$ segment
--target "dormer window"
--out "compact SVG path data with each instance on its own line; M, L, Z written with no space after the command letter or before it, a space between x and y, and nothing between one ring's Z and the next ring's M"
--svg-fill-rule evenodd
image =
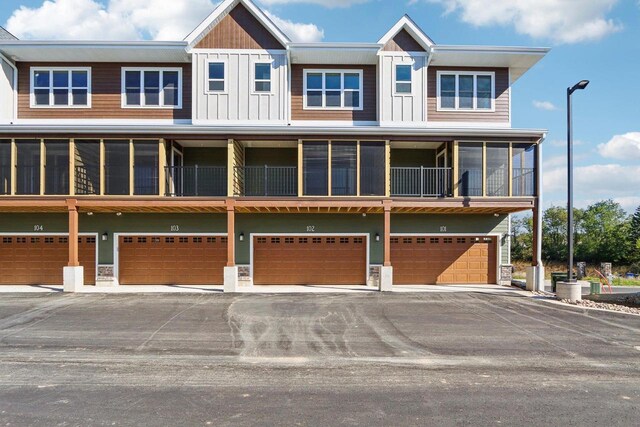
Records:
M438 111L494 111L495 105L495 74L491 72L438 72Z
M400 64L395 66L395 90L396 94L404 95L412 93L412 65L408 64Z
M79 68L64 68L54 67L50 68L31 68L31 108L87 108L91 106L90 97L90 68L85 67Z
M363 78L362 70L304 70L304 109L311 109L342 110L363 110L363 99L362 92Z

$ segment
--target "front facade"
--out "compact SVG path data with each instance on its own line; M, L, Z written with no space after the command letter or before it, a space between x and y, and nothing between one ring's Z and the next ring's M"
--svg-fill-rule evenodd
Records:
M530 210L539 218L540 194L540 147L545 131L511 127L512 85L548 52L539 48L448 46L436 44L406 15L376 43L293 43L249 0L226 0L182 42L45 42L0 39L0 284L87 285L173 284L178 285L223 285L231 291L242 285L309 284L379 285L387 290L392 284L500 284L510 262L510 214ZM536 234L533 266L538 266L539 238Z

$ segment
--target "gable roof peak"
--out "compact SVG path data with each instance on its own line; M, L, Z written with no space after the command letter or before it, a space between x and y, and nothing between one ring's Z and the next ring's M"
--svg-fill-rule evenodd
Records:
M16 37L4 28L5 27L0 26L0 40L18 40L18 38Z
M378 42L380 44L385 45L403 30L407 31L427 52L431 52L433 46L435 46L435 42L430 38L423 31L408 14L404 14L394 25Z
M237 6L242 5L284 46L290 43L290 39L252 0L225 0L217 6L208 17L207 17L184 39L188 44L189 49L193 47L213 28Z

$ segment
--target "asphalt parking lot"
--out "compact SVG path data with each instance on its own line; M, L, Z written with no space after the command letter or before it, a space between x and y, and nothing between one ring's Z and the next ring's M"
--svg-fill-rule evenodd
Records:
M225 426L274 425L636 425L640 412L640 317L560 306L518 296L475 293L367 294L229 295L119 295L3 294L0 300L0 425L40 426L137 425Z

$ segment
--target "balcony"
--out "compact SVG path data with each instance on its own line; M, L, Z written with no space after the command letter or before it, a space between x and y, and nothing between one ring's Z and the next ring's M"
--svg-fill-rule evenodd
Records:
M274 166L263 166L236 166L234 176L237 188L238 195L252 197L295 197L298 193L298 168L294 166L290 167Z
M513 168L512 184L512 188L513 196L518 197L527 196L531 196L536 194L535 189L535 168Z
M452 168L424 167L391 167L391 195L401 197L448 197L452 195Z
M166 196L183 197L219 197L227 195L227 168L223 166L197 166L181 166L165 167L166 177Z

